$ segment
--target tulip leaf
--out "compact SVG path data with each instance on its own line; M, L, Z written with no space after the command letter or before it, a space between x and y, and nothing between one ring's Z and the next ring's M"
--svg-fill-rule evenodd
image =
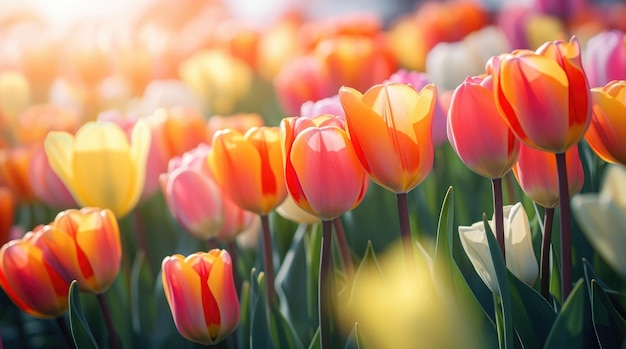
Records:
M442 206L438 225L434 265L435 275L435 286L443 287L451 297L450 301L460 309L464 309L464 313L460 316L465 316L465 323L475 326L478 332L479 330L478 338L484 341L483 348L496 348L498 347L496 330L494 324L484 311L464 278L453 257L453 241L454 227L453 223L454 211L454 199L452 186L447 192Z
M513 319L514 326L518 334L521 341L525 348L540 348L545 342L556 317L556 313L549 303L537 292L532 288L527 285L510 272L508 272L509 286Z
M364 349L365 347L363 343L363 338L362 340L361 335L358 323L355 323L353 329L347 339L344 349Z
M153 328L156 314L154 303L151 292L153 288L153 282L154 278L151 274L149 262L146 255L143 251L138 251L135 256L135 260L131 269L130 292L130 298L132 322L132 326L133 332L141 335L139 340L144 340L148 337L149 333ZM147 344L135 343L136 345L145 346Z
M507 270L502 252L490 227L487 218L483 213L483 221L485 228L485 232L496 275L500 295L494 295L494 299L498 303L496 306L496 314L498 329L498 334L500 341L500 348L513 349L514 345L513 317L512 313L511 298Z
M70 311L69 312L69 318L70 328L75 345L80 348L85 348L89 342L83 339L85 332L91 341L91 347L95 348L99 348L99 347L88 324L80 302L80 294L78 288L77 281L75 280L70 285L68 299Z
M250 292L250 348L274 348L270 334L266 313L266 309L264 293L264 276L263 272L258 272L254 267L251 271Z
M276 275L277 293L280 300L281 310L285 317L294 327L301 341L308 342L318 326L317 313L317 277L319 266L319 253L316 258L310 255L320 248L313 248L313 252L307 249L314 246L307 246L307 237L312 230L316 230L316 227L303 224L296 231L292 242ZM310 299L315 299L314 308L310 307ZM308 262L313 259L317 259L317 263L312 264ZM303 297L307 298L307 302L303 302Z
M626 336L626 322L623 317L619 314L613 305L607 294L597 280L593 279L590 284L591 286L591 301L593 325L599 342L602 348L617 348L624 340Z
M597 347L597 342L594 334L593 325L591 317L591 310L587 288L584 284L584 280L581 277L576 283L572 291L564 303L557 317L544 346L545 349L564 348L570 349L581 348L593 348Z
M295 330L289 321L287 321L279 309L274 306L271 306L270 331L276 348L304 349L303 345L298 336Z
M247 279L242 282L240 293L240 320L239 325L236 332L239 345L239 348L246 349L250 348L250 329L251 319L250 315L251 311L250 298L250 283Z
M308 347L308 349L320 349L321 345L320 338L320 330L319 325L315 333L311 342Z

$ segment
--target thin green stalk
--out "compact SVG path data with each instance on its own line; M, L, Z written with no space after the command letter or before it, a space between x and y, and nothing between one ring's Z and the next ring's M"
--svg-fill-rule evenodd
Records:
M494 293L493 295L495 316L496 318L496 325L498 337L499 348L502 349L507 348L506 342L505 327L505 322L501 298L500 296Z
M119 338L116 330L114 326L108 305L104 294L102 293L96 295L99 307L102 313L108 331L109 337L109 348L116 349L120 348Z
M330 339L331 330L330 315L331 317L330 306L330 264L331 250L332 228L332 221L324 220L323 222L322 241L319 273L318 296L318 311L320 326L320 349L330 349L331 337Z
M335 217L332 221L335 231L342 262L343 269L347 276L351 278L353 274L353 266L349 248L342 223L340 217Z
M266 284L266 290L267 288L266 296L267 316L270 316L270 305L277 305L278 303L274 284L275 282L274 269L272 259L272 246L270 230L269 215L261 215L262 231L262 241L264 269Z
M415 262L413 248L413 241L411 235L409 216L408 207L408 193L397 193L396 195L397 201L400 229L406 264L408 273L412 274L416 271Z
M556 154L559 190L560 222L561 261L562 267L561 272L562 288L561 286L562 298L564 303L572 289L572 268L571 239L570 216L569 191L567 173L566 158L565 153Z
M506 262L505 240L504 231L504 227L503 220L504 222L503 211L503 201L502 182L502 178L493 178L492 181L492 185L493 201L495 221L495 227L496 239L503 256L503 257Z
M66 322L63 316L59 316L55 318L55 320L61 332L65 342L67 346L67 348L76 348L76 346L73 340L69 327Z
M541 269L540 273L541 285L541 295L551 304L549 287L550 283L550 269L549 265L550 257L550 250L552 235L552 229L554 214L554 208L545 208L544 219L544 229L541 248Z

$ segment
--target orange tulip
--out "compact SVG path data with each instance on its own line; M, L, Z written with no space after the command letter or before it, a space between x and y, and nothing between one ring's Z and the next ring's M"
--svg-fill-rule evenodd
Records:
M9 240L9 233L12 226L15 218L15 214L16 204L14 195L8 187L2 186L0 184L0 244L4 244L5 242Z
M281 123L281 137L283 148L283 155L285 162L285 177L288 190L295 203L304 210L324 220L330 220L356 207L362 200L367 190L369 179L359 162L356 152L343 128L343 119L327 115L323 115L312 119L304 118L285 118ZM333 173L324 173L323 168L331 168Z
M467 167L480 175L491 179L500 178L510 171L516 162L519 151L519 142L504 121L496 107L493 91L493 83L490 75L484 78L478 77L468 77L465 82L458 86L453 94L448 114L448 138L453 148Z
M559 41L547 42L535 51L522 50L492 58L488 65L488 69L493 75L496 104L513 133L524 143L534 148L555 153L562 153L582 139L589 125L591 118L591 98L588 82L582 67L580 44L574 36L569 42Z
M519 157L517 162L513 168L514 173L520 186L528 197L540 205L547 208L554 208L559 205L559 191L556 160L553 153L536 150L521 143L519 153ZM569 187L568 190L570 197L577 193L581 190L584 180L584 173L579 155L577 146L573 146L565 154L566 160L568 183Z
M592 88L591 92L593 100L593 114L590 126L585 136L588 143L599 157L608 162L615 163L619 163L626 166L626 80L609 82L605 87Z
M68 309L68 301L69 281L64 280L54 264L43 251L44 247L42 243L43 226L39 226L32 232L27 233L22 239L13 240L3 245L0 249L0 285L12 301L23 311L36 317L49 318L61 316Z
M50 254L55 259L53 264L60 274L68 283L76 279L80 290L99 294L105 292L114 281L120 269L121 257L121 247L119 227L115 216L110 209L99 209L90 207L79 210L71 209L59 213L52 224L44 226L42 240L46 247L44 252Z
M212 148L208 158L210 166L216 179L226 194L238 205L244 209L262 215L268 214L285 199L287 192L285 187L283 165L281 150L279 129L275 127L254 127L244 134L228 129L219 131L213 136Z
M35 202L37 198L33 190L29 176L29 167L35 150L34 146L20 145L16 147L5 149L0 149L0 176L21 202Z
M218 343L224 339L234 331L238 325L240 316L240 306L234 283L231 258L226 250L213 249L207 253L198 252L187 257L178 254L164 258L162 264L162 278L163 288L174 319L175 324L180 334L188 340L206 345Z
M436 87L431 84L427 85L418 92L409 85L397 83L387 83L373 86L364 95L352 88L342 87L339 92L340 101L346 113L347 127L352 144L363 167L376 183L396 193L408 192L424 180L431 170L433 161L432 123L436 98Z

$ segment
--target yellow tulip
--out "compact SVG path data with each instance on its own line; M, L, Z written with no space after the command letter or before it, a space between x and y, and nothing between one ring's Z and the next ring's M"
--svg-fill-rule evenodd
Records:
M114 123L106 122L89 122L82 126L74 136L66 132L50 132L46 138L44 144L45 150L52 168L67 187L78 204L83 207L91 206L111 209L117 217L122 217L128 213L134 208L138 201L144 185L146 162L151 139L149 126L140 120L135 126L130 137L130 144L123 129Z

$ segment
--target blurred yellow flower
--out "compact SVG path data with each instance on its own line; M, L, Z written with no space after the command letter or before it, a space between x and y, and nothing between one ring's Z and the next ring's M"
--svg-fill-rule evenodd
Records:
M45 149L50 165L70 191L77 202L82 207L91 206L111 209L119 217L124 216L134 208L138 201L144 185L147 156L151 140L150 127L141 120L135 126L130 137L130 145L125 133L121 127L114 123L108 122L89 122L82 126L74 136L66 132L50 132L44 142Z

